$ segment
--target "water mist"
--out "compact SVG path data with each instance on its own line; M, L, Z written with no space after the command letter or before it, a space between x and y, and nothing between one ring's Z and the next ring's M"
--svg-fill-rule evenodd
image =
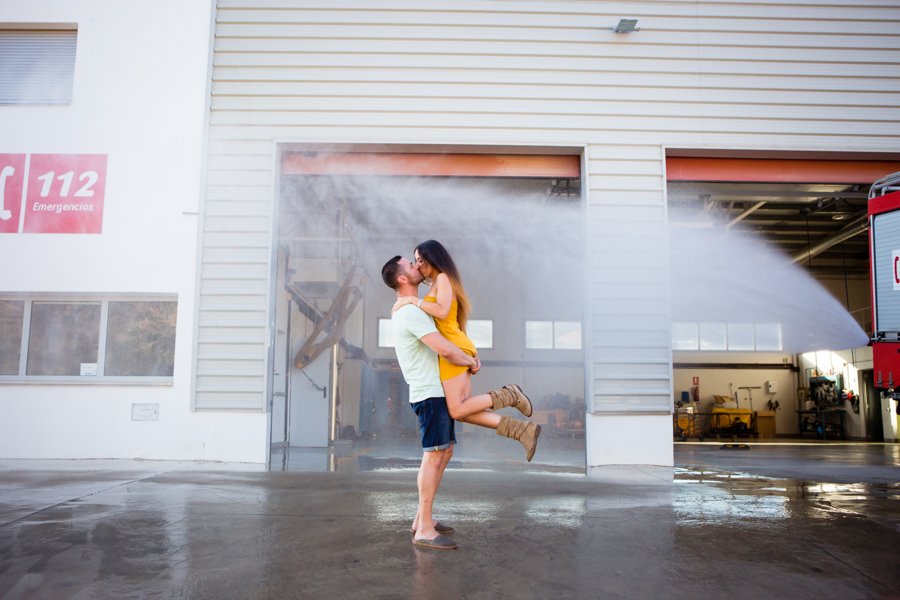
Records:
M867 346L869 338L841 303L832 296L801 267L773 247L737 229L712 228L670 227L670 269L672 322L709 323L781 324L783 353L801 353L816 350L841 350Z
M376 393L391 399L369 410L366 399L358 399L358 368L351 359L339 358L344 376L338 411L341 425L354 424L358 431L364 428L362 412L371 410L372 426L380 443L399 444L408 438L415 424L406 419L414 414L397 402L396 373L391 375L390 384L383 383L395 358L393 348L378 347L378 321L388 319L396 294L381 282L381 266L396 253L412 259L415 246L428 239L437 239L448 249L459 269L473 308L470 319L492 322L492 345L478 349L486 367L472 381L473 393L482 393L514 382L526 389L538 408L549 398L560 406L559 425L563 426L570 412L581 416L570 418L584 428L584 348L526 348L526 321L576 325L584 321L584 215L579 180L506 178L385 177L375 174L368 176L284 176L281 181L282 212L279 227L281 242L289 251L298 284L314 291L317 284L309 268L319 268L327 260L338 273L347 273L351 265L362 266L357 283L365 290L364 315L356 325L349 321L345 337L349 343L364 347L370 362L361 370L374 369ZM484 433L482 459L497 460L497 450L517 457L513 445L498 445L495 432L465 425L462 430L469 435ZM583 466L584 440L568 435L563 441L576 448L572 456ZM331 299L323 294L316 309L326 311ZM340 250L325 240L342 240ZM479 444L464 444L470 453ZM420 296L427 294L427 286L420 287ZM296 330L302 318L291 323Z

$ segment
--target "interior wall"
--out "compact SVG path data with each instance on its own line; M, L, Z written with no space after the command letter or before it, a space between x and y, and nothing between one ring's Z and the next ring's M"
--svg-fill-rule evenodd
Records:
M845 389L852 391L856 394L860 394L860 388L862 381L858 371L873 369L873 355L871 346L850 350L827 352L823 351L801 355L801 385L808 386L809 369L817 369L821 372L829 372L832 368L835 373L842 373L844 380L843 385ZM844 421L847 437L853 439L866 439L865 406L862 399L859 408L859 413L854 412L849 402L844 402L836 408L845 410Z
M872 330L871 291L871 281L868 275L860 276L856 274L847 278L846 283L843 276L830 276L816 275L815 279L835 298L844 306L845 306L860 326L866 333L871 334Z
M700 412L707 413L714 402L713 395L731 395L735 392L739 392L740 408L750 408L747 390L737 389L746 386L759 386L764 388L767 381L776 381L778 391L774 394L766 394L765 389L753 390L753 410L766 410L766 400L779 399L780 408L776 412L776 429L779 436L797 435L798 416L795 411L801 409L797 392L797 387L808 387L808 370L817 367L826 372L831 368L844 374L844 388L859 394L861 379L857 372L873 368L871 346L850 350L818 353L818 366L812 354L800 355L799 373L785 369L703 369L686 367L674 369L674 398L679 401L683 391L689 391L693 385L693 377L700 377ZM727 353L675 352L674 362L682 364L692 362L719 363L776 364L794 360L790 355L763 353ZM844 416L845 434L849 439L865 439L865 405L860 405L860 413L855 413L848 401L839 407L846 411Z
M691 402L690 406L694 406L696 412L709 413L716 403L713 395L732 396L734 392L738 393L740 408L751 408L756 411L767 411L767 400L778 400L780 406L775 415L777 435L794 435L797 431L797 413L796 374L788 369L696 369L684 368L675 370L673 375L675 399L680 400L682 392L692 390L694 377L699 377L700 403ZM766 393L766 383L770 381L776 382L778 392L772 394ZM758 387L764 388L752 390L752 404L749 400L748 390L740 390L739 387Z

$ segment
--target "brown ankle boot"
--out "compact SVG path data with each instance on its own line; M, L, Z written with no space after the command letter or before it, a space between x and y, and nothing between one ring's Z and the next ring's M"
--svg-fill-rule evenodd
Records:
M513 384L505 386L499 390L489 392L493 402L492 409L496 411L501 408L508 407L513 407L519 410L525 417L530 417L533 412L532 405L528 397L524 394L519 386Z
M527 453L526 458L529 463L531 461L535 453L537 441L541 431L541 427L533 422L527 421L523 421L504 415L498 425L497 434L503 436L519 441L524 447Z

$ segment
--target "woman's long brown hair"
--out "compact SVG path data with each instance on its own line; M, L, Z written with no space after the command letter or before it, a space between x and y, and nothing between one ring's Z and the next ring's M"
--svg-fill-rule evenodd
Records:
M461 331L465 334L468 314L470 313L471 307L460 278L459 271L450 255L441 243L435 240L428 240L418 245L415 249L419 256L435 269L447 275L450 281L457 300L458 306L457 320Z

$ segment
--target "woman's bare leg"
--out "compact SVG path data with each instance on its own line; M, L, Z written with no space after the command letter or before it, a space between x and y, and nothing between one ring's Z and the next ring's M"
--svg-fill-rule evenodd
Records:
M454 420L460 421L496 430L502 416L489 410L493 405L493 400L489 394L482 394L470 397L471 389L471 374L467 372L442 382L448 407L448 411Z
M493 400L489 394L482 394L474 396L469 396L471 388L471 375L468 371L457 376L442 382L449 414L454 420L463 421L468 417L486 410L493 406Z
M530 462L534 454L541 427L534 422L517 420L507 415L503 416L486 408L494 406L494 401L489 393L471 397L471 374L467 372L461 375L442 382L447 401L448 409L452 418L456 420L496 430L498 434L519 441L526 450L526 459ZM515 393L508 390L508 394ZM500 428L505 419L505 424ZM530 402L528 408L530 413Z
M487 410L465 417L464 421L469 423L496 430L502 417L495 412ZM467 398L471 396L471 376L466 378L466 387L465 394Z
M463 422L472 424L487 428L496 430L502 418L501 414L487 410L485 410L461 419Z

